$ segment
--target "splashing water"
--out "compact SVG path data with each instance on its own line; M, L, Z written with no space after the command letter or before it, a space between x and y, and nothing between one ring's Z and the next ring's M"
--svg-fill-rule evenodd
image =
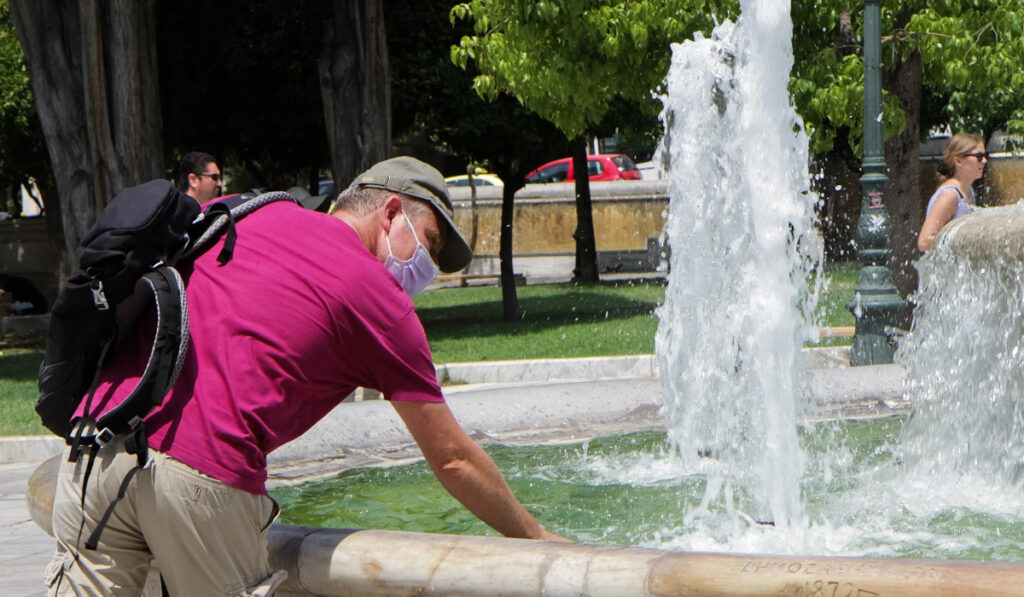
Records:
M720 23L711 36L674 46L662 117L665 124L662 161L670 164L670 204L666 233L671 249L670 276L655 342L664 386L669 433L687 469L706 471L708 480L702 505L686 516L699 517L723 504L733 515L733 525L750 526L750 522L771 522L784 529L806 525L798 484L805 467L796 432L802 370L800 345L813 334L812 316L816 297L804 281L821 261L821 244L814 226L814 196L809 190L807 140L786 88L793 60L790 42L792 31L788 0L742 1L739 21Z
M906 391L914 410L902 436L903 457L908 474L939 478L949 483L955 478L1001 481L1011 488L1024 489L1024 370L1020 365L1024 354L1023 255L1013 253L1012 243L992 242L996 234L982 234L998 251L973 252L964 243L972 240L957 238L963 225L990 226L1008 236L1019 235L1024 218L1024 202L1013 206L986 210L949 226L931 251L918 262L920 285L914 327L897 352L897 361L906 370Z

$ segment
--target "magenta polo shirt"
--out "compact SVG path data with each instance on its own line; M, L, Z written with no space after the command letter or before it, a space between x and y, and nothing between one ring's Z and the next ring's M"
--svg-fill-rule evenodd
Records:
M411 300L384 266L366 249L353 229L337 218L286 203L274 203L241 219L233 259L222 267L216 262L219 244L199 256L187 284L191 337L185 365L168 398L146 419L150 446L234 487L253 493L265 493L266 454L302 434L358 386L380 390L388 400L443 402L425 335ZM91 409L105 410L127 395L142 371L150 341L140 332L138 351L124 350L105 369Z

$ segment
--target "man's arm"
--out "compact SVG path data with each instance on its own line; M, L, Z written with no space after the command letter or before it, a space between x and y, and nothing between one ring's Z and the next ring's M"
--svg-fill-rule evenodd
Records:
M392 405L403 420L433 471L446 490L482 521L506 536L536 539L566 540L545 530L516 499L490 456L471 439L460 426L445 403L392 401Z

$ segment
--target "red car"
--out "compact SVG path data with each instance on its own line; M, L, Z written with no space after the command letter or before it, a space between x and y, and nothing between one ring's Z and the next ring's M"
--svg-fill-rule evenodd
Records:
M641 173L637 166L631 158L623 154L588 155L588 161L589 181L638 180L642 179ZM572 158L563 158L545 164L529 173L526 178L526 183L539 183L570 182L575 180L572 162Z

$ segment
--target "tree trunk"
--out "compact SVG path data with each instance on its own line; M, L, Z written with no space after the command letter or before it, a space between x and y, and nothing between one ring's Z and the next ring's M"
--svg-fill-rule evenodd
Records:
M919 121L921 109L921 93L923 78L923 62L920 52L914 51L896 70L885 74L885 88L898 98L906 117L906 128L902 133L890 139L885 145L886 161L889 167L889 173L885 191L886 205L891 222L891 238L892 256L890 266L895 284L901 296L905 297L917 290L917 272L914 264L921 255L915 245L922 223L920 180L920 159L919 152L920 138Z
M61 214L66 264L71 270L76 269L78 245L99 211L119 190L163 175L161 116L159 103L154 0L80 0L10 0L17 34L31 72L34 93L58 192L47 200L61 203L55 212Z
M596 252L596 245L592 212L592 204L590 191L586 138L581 137L573 143L573 166L575 182L577 222L577 228L573 235L576 241L576 265L574 271L574 282L595 283L599 281Z
M334 0L331 19L325 25L323 48L319 64L320 85L333 174L338 190L343 190L353 178L375 163L389 156L391 141L391 119L390 78L382 4L381 0Z
M499 255L503 311L503 320L507 322L520 320L520 314L514 275L513 258L514 193L523 185L506 184L503 190L503 195L501 213L501 223L499 243Z
M837 142L830 151L814 156L814 175L811 180L811 185L821 199L818 215L822 230L826 263L839 263L852 261L856 256L856 230L861 198L859 190L859 159L852 155L845 140L841 143Z

